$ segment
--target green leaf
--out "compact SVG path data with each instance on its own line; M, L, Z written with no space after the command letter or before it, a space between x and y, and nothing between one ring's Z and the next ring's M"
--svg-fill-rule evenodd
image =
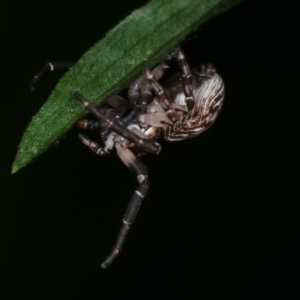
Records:
M139 74L143 68L149 67L158 62L167 54L174 49L185 36L207 20L228 9L241 0L152 0L145 6L134 11L114 28L108 32L106 36L85 53L81 59L63 76L51 94L48 100L34 117L23 135L12 169L12 173L16 172L27 164L38 155L42 153L67 131L78 119L84 116L85 112L84 108L74 100L73 92L78 91L93 103L102 103L107 97L123 88Z

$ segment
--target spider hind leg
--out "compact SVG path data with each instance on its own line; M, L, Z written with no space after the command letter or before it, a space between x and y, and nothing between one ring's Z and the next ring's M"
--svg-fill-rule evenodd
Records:
M122 220L122 225L114 245L112 251L102 263L101 266L103 269L108 267L116 258L120 252L123 246L131 226L135 220L138 213L141 207L142 201L147 194L149 189L149 185L148 176L146 168L140 160L134 155L132 151L125 146L122 146L119 142L116 146L117 153L119 157L122 161L136 176L137 180L139 184L138 188L134 191L125 213Z

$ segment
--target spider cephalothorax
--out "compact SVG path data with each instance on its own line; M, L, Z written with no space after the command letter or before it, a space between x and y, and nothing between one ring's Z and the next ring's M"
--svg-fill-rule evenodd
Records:
M102 264L103 269L112 263L121 250L131 225L134 221L142 202L148 191L149 185L147 170L138 157L145 153L153 153L158 154L161 148L158 140L177 141L195 137L207 129L215 120L221 108L224 96L224 87L222 79L211 65L202 65L200 69L191 71L182 50L178 50L175 55L181 71L172 77L162 86L159 82L164 73L166 66L165 61L151 70L147 70L135 81L129 87L127 101L116 95L109 98L106 106L95 107L77 91L74 96L96 117L97 121L85 119L78 122L78 127L99 130L102 139L101 143L95 142L85 135L80 134L81 141L94 152L98 155L103 156L115 149L119 157L123 162L135 175L139 184L130 201L122 221L122 225L112 251Z

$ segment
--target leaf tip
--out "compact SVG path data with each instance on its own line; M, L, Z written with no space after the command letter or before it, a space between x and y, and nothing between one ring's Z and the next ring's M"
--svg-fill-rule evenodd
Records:
M13 163L11 171L11 175L12 175L18 172L20 168L16 165L14 164Z
M17 154L11 168L11 175L15 174L16 173L23 167L24 167L25 164L20 160L20 155L18 151Z

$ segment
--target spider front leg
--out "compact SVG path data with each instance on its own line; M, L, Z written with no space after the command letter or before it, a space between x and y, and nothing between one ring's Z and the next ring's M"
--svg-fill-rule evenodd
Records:
M149 185L148 176L146 168L138 158L125 146L120 143L116 144L117 154L122 161L136 176L137 180L140 184L132 196L122 220L122 225L112 250L111 252L101 265L102 268L107 268L116 258L120 252L123 246L131 226L135 220L141 206L143 200L147 193L149 189Z
M75 92L74 95L79 102L86 108L96 117L98 118L101 123L101 127L104 129L107 129L114 132L118 134L129 141L135 144L140 150L150 153L157 154L160 152L161 146L156 142L152 140L146 139L139 136L127 129L126 127L119 124L114 120L105 116L93 105L78 92Z

